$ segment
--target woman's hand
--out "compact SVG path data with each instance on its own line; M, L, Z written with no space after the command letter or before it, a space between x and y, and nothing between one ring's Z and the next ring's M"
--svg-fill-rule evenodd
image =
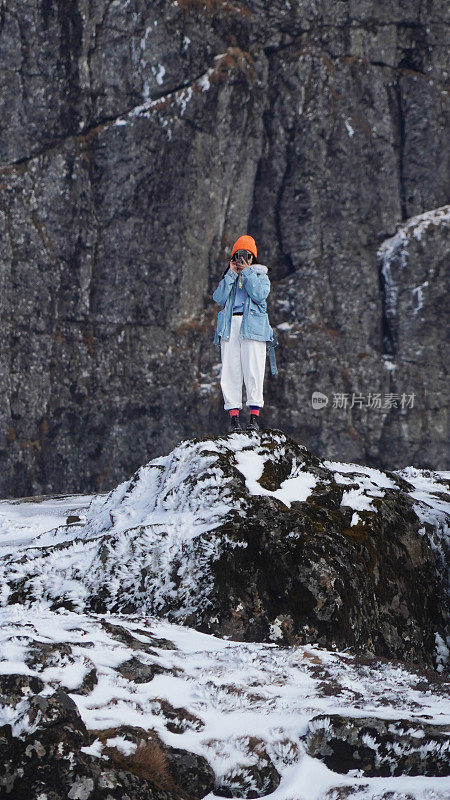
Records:
M238 262L233 262L235 261L231 260L229 266L232 271L239 275L246 267L250 266L250 261L246 261L243 259Z

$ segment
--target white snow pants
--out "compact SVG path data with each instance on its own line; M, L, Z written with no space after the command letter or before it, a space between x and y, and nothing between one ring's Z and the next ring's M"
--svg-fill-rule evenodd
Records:
M265 370L266 352L266 342L240 337L240 330L243 317L239 315L233 315L231 319L230 337L228 341L221 341L221 358L222 362L221 381L221 387L224 399L224 409L242 408L242 384L244 379L247 397L246 406L254 405L262 408L264 404L263 395L263 386Z

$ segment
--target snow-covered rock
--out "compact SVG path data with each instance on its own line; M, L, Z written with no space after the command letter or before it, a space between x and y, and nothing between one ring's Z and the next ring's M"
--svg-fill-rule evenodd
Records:
M228 436L184 441L168 455L153 460L108 494L93 497L88 508L71 510L71 523L45 529L40 515L36 536L17 533L17 505L0 504L7 552L0 566L3 604L41 602L53 608L104 613L157 614L200 630L243 640L292 644L316 642L324 646L353 646L381 655L444 668L447 641L448 581L445 561L449 550L447 476L409 468L392 474L353 464L322 462L279 430L270 430L258 435L239 433ZM8 530L9 508L15 515ZM55 500L49 520L54 524Z
M440 726L431 725L423 721L401 720L394 720L372 717L351 718L338 715L322 715L312 719L308 727L307 741L309 754L322 759L334 771L345 774L353 770L369 776L409 775L414 776L448 776L450 772L450 728L448 724Z

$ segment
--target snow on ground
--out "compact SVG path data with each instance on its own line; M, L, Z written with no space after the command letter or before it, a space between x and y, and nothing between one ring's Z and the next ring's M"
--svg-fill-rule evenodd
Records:
M326 460L322 463L328 468L335 472L340 478L338 482L343 483L348 482L352 482L351 478L344 478L343 473L351 476L355 475L359 476L368 476L367 486L372 487L397 488L397 485L382 471L378 469L352 463L336 462ZM379 497L383 494L378 493ZM339 479L335 477L336 481Z
M415 507L417 512L423 504L438 511L441 511L448 514L450 511L450 473L416 469L412 465L396 472L409 483L413 485L414 489L409 495L420 502ZM446 499L440 496L446 494Z
M349 786L361 789L361 798L376 797L380 791L409 792L413 798L450 798L450 778L370 778L335 774L305 752L304 738L311 718L318 714L340 714L353 717L373 716L395 720L402 719L450 725L450 690L441 685L438 693L419 676L387 661L364 665L347 653L331 652L312 646L282 648L275 645L238 643L221 639L153 618L133 618L54 612L41 606L30 617L19 604L0 610L0 674L38 675L46 684L43 694L50 694L61 685L73 698L88 729L109 729L125 724L156 730L166 744L206 756L219 778L252 761L248 751L248 737L259 737L282 778L279 788L269 796L274 800L318 800L330 787ZM135 683L117 670L133 657L145 664L155 664L167 671L144 683ZM35 643L70 644L71 654L61 655L52 668L32 661ZM16 709L15 720L10 709L0 719L13 725L16 736L26 731L26 698ZM94 666L99 680L89 694L76 694L85 676ZM164 700L179 711L180 733L170 731L174 719L164 716ZM101 757L102 743L98 739L85 751ZM116 744L124 752L131 752L132 744L122 737ZM117 638L117 630L135 637L132 648L124 636ZM334 687L331 695L326 686Z
M302 469L302 465L297 465L294 460L290 476L280 484L279 490L271 491L266 489L260 485L259 481L263 473L265 462L264 456L254 450L241 450L236 453L237 466L246 479L246 485L250 493L254 495L270 495L282 501L289 508L292 501L306 501L317 482L316 476Z
M69 516L79 516L81 523L85 518L85 513L92 499L93 495L63 495L44 499L0 500L0 556L15 552L19 548L26 548L39 541L41 545L52 544L60 540L56 532L58 528L65 525ZM73 528L71 534L73 539Z
M371 498L383 497L385 493L383 489L401 489L401 484L395 481L396 476L408 482L411 486L411 490L407 491L410 497L417 501L414 505L414 509L419 518L430 522L436 526L439 520L444 521L443 530L443 537L450 536L450 532L445 521L450 513L450 472L422 470L409 466L400 470L393 471L388 474L378 469L352 463L347 463L324 460L323 465L333 473L334 480L341 485L352 485L352 488L344 492L341 505L348 505L356 511L363 510L377 511L371 502Z

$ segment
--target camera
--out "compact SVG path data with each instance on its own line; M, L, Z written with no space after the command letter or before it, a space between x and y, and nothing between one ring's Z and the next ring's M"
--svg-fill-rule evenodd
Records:
M247 262L250 258L252 254L249 252L245 250L240 250L236 251L232 258L233 262L237 264L239 263L243 263Z

